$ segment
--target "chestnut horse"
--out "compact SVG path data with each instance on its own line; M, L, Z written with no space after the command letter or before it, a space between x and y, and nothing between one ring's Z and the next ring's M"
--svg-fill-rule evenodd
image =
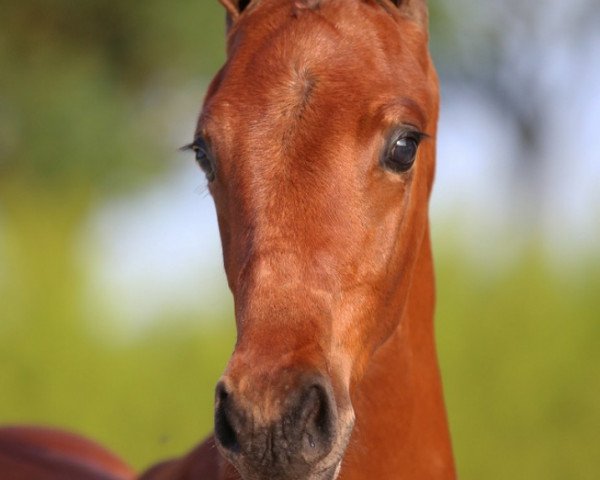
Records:
M215 434L187 456L157 465L138 478L145 480L284 480L455 479L455 474L434 340L434 279L428 220L428 204L433 181L439 96L437 76L428 51L428 14L425 0L221 0L227 11L228 38L227 61L209 88L191 148L206 177L216 205L228 283L234 297L238 337L235 350L216 389ZM56 448L54 457L104 470L105 477L64 475L68 478L129 479L134 475L112 459L97 461L76 451ZM37 461L31 450L52 451L51 441L29 439L27 457L16 467L6 460L15 444L4 440L0 437L0 476L17 480L19 469Z

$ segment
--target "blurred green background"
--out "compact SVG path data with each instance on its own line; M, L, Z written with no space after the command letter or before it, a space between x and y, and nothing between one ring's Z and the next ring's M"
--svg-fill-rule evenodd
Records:
M206 85L224 59L224 20L216 1L145 2L44 0L0 0L0 385L0 422L56 425L88 435L113 449L138 468L187 450L211 430L213 387L232 349L234 336L231 301L222 277L213 210L192 159L175 151L190 139ZM458 467L462 479L596 479L600 471L600 252L598 245L600 186L598 135L600 102L600 41L593 2L556 2L543 13L513 0L502 8L464 0L453 2L432 2L432 48L441 73L444 105L440 128L438 184L432 207L438 282L437 336Z

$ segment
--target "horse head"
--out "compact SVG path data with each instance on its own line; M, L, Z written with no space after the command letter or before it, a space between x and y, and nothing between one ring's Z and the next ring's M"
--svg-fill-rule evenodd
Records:
M427 14L424 0L221 0L228 13L227 60L208 90L191 147L206 177L217 211L227 280L234 297L237 334L236 348L216 389L215 436L219 449L245 479L332 479L337 475L355 424L353 396L375 353L401 325L414 267L428 228L428 202L433 181L438 100L437 76L428 52Z

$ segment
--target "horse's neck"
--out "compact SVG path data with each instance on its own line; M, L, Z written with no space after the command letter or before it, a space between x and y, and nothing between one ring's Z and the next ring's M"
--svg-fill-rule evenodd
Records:
M342 469L341 479L346 480L374 478L385 479L455 479L455 473L434 339L433 321L435 293L432 256L428 232L423 242L413 276L407 307L400 326L395 333L376 353L363 380L354 395L353 401L357 420L355 430Z

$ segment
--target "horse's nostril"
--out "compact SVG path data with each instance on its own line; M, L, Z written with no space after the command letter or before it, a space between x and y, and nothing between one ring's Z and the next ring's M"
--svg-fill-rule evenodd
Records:
M215 428L215 435L216 439L224 449L228 450L233 453L239 453L240 447L237 434L232 420L231 403L230 396L223 383L218 383L216 390Z
M304 428L301 451L303 456L307 462L313 462L325 456L332 450L335 433L335 415L331 395L322 385L312 385L306 392L301 402L300 411L300 417Z
M222 381L217 384L216 389L216 395L215 393L217 403L220 403L226 401L229 395L229 394L223 382Z

